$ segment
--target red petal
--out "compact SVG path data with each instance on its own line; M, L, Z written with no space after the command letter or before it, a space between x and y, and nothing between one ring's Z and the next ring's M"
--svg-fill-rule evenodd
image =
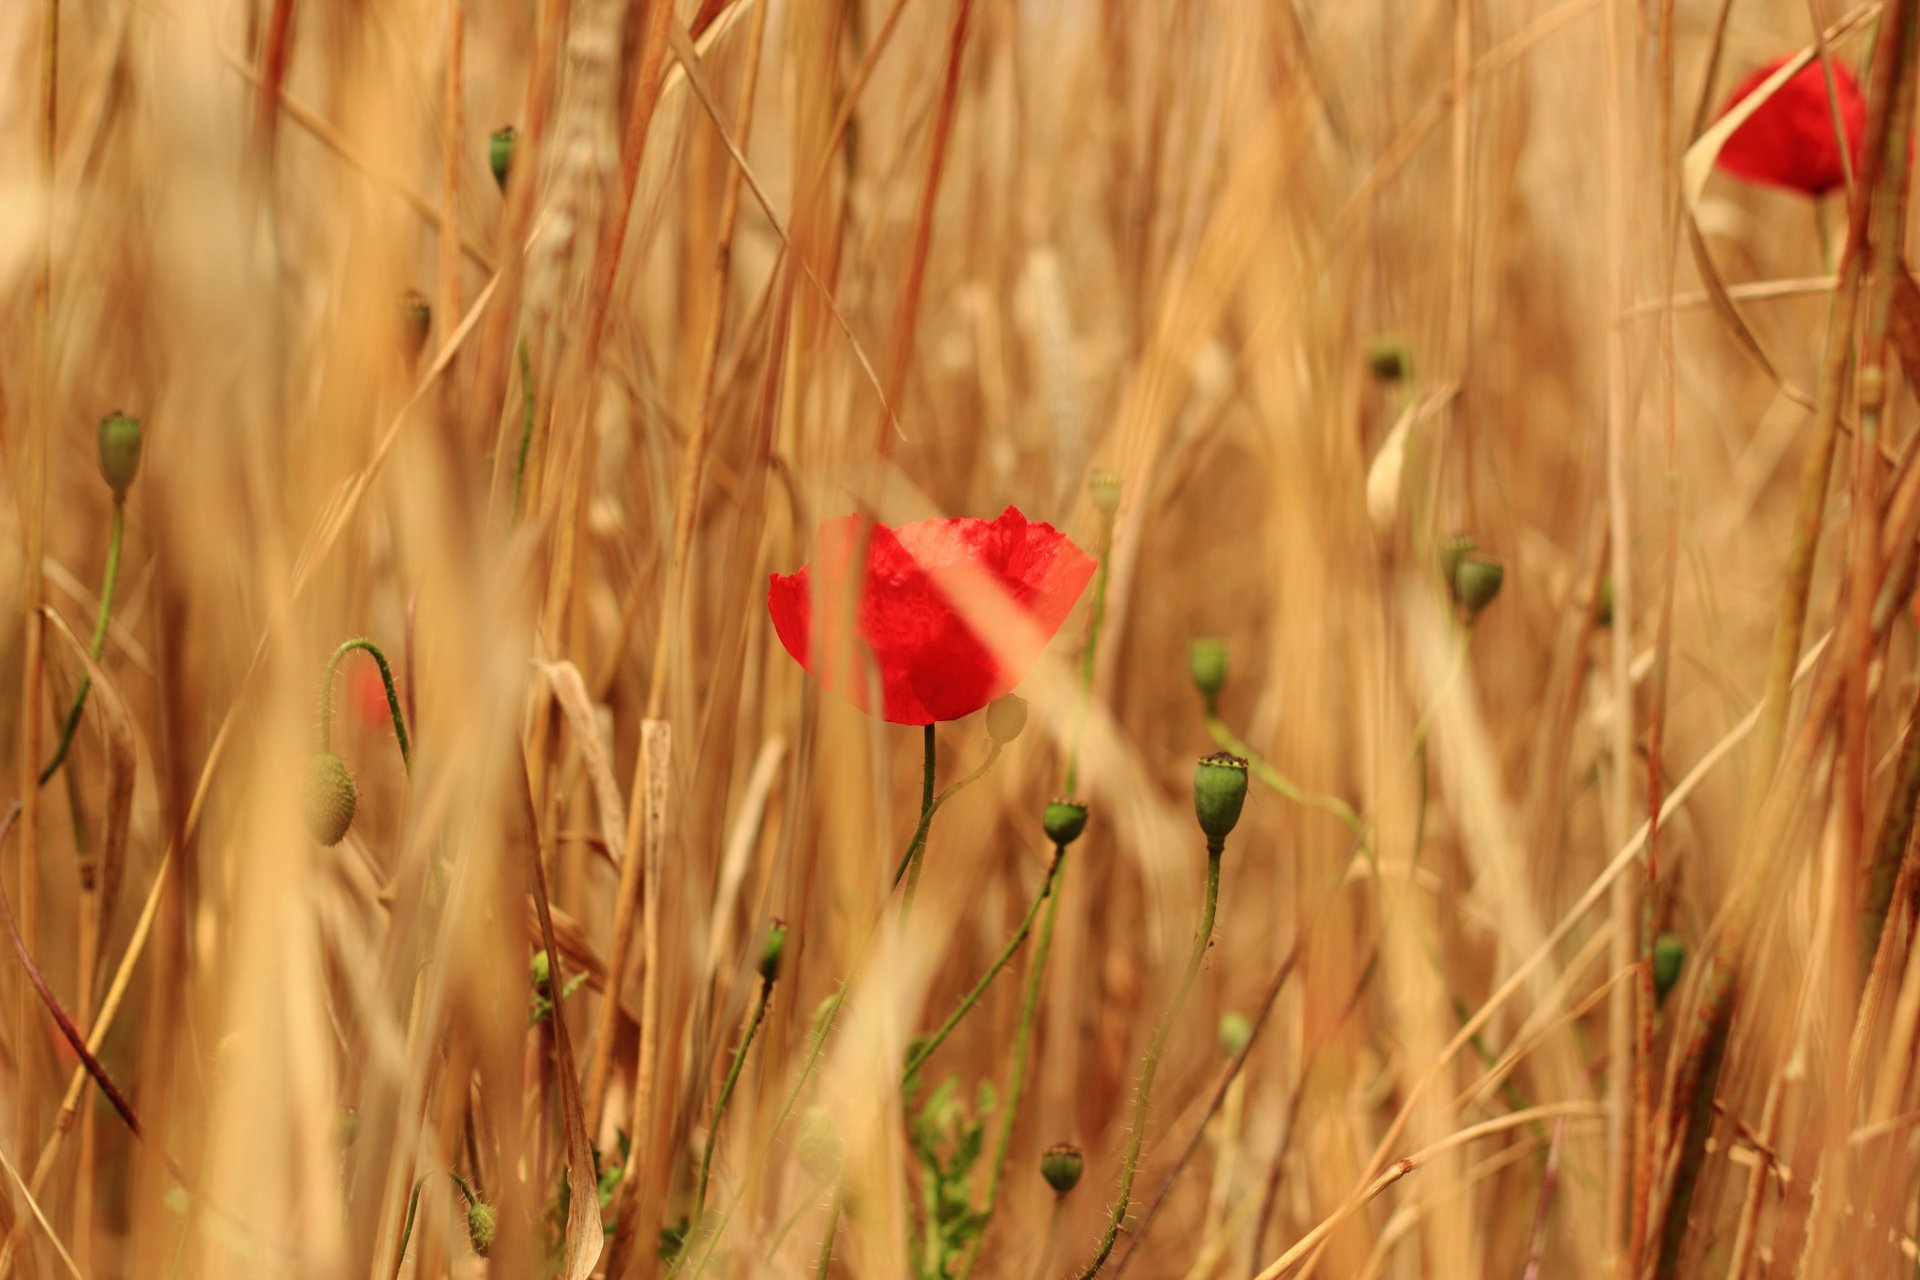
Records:
M1716 161L1717 166L1748 181L1790 189L1816 196L1845 183L1822 66L1815 60L1790 77L1727 140ZM1854 165L1857 170L1865 119L1865 105L1855 76L1843 63L1833 62L1835 99ZM1783 58L1755 72L1737 87L1722 112L1723 116L1775 73L1784 62Z

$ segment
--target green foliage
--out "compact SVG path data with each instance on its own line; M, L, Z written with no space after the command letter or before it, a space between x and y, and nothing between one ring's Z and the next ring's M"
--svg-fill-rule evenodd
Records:
M950 1280L952 1265L961 1259L983 1230L988 1216L974 1207L973 1179L983 1151L986 1122L997 1102L991 1081L981 1081L975 1106L970 1110L959 1096L958 1080L951 1077L934 1090L908 1128L911 1144L922 1171L922 1233L910 1241L914 1274L924 1280ZM908 1081L910 1095L918 1081Z

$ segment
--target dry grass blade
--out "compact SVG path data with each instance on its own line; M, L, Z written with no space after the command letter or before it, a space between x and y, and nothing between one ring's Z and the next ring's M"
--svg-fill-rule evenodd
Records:
M600 733L596 711L579 670L570 662L539 662L539 668L548 680L569 724L593 789L599 818L598 825L609 856L616 867L621 866L628 855L625 844L625 809L620 789L613 773L609 750Z

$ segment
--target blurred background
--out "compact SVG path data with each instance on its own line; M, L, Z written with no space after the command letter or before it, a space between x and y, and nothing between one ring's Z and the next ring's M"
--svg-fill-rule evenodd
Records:
M1848 852L1890 830L1915 663L1905 607L1882 619L1844 704L1859 743L1756 764L1749 715L1762 704L1803 465L1816 431L1847 196L1760 188L1681 160L1740 79L1816 42L1866 82L1893 13L1821 2L906 0L20 0L0 8L0 657L0 749L21 808L0 860L22 946L142 1128L101 1097L19 960L0 962L0 1275L1071 1275L1091 1257L1117 1190L1141 1057L1194 937L1206 861L1187 793L1194 758L1232 740L1261 762L1225 859L1215 940L1162 1058L1117 1264L1135 1276L1906 1275L1915 1249L1909 894L1897 896L1881 997L1857 1017ZM910 929L876 929L920 801L921 734L865 716L807 679L768 625L767 579L809 561L821 519L992 516L1011 503L1105 560L1104 612L1082 713L1089 597L1023 684L1032 723L934 823ZM903 1099L896 1064L992 964L1047 878L1040 814L1074 759L1091 822L1064 862L1025 1085L993 1214L949 1261L930 1224L943 1193L983 1203L1033 948L1022 949ZM1678 1142L1710 930L1765 869L1703 1155ZM1817 518L1807 645L1834 625L1848 568L1856 436L1841 434L1834 496ZM318 845L301 819L315 749L343 758L358 796L346 839ZM756 998L760 940L775 915L791 930L779 978L719 1130L710 1114ZM113 410L140 420L144 449L117 538L95 428ZM1483 611L1451 599L1439 552L1460 533L1505 576ZM1905 475L1911 405L1894 366L1882 422L1884 495ZM937 726L942 787L987 757L979 716ZM1229 670L1211 726L1187 656L1196 637L1224 641ZM384 651L412 740L404 761L370 655L329 656L357 636ZM1686 961L1658 1009L1634 966L1656 934ZM1755 801L1786 795L1773 861L1747 858ZM1081 1185L1057 1197L1037 1171L1053 1143L1084 1152ZM1836 770L1865 798L1850 845L1827 818ZM111 543L119 574L98 663L86 659ZM713 1186L687 1255L674 1257L709 1143ZM88 675L92 689L62 770L38 780ZM563 980L530 975L547 899ZM1651 881L1639 832L1655 793L1667 797ZM1096 469L1119 477L1112 519L1088 495ZM483 1260L471 1206L498 1216Z

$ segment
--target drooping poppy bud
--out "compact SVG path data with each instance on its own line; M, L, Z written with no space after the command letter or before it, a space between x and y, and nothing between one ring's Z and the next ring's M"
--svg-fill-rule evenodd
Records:
M334 846L342 840L351 826L357 807L357 792L350 773L340 757L329 752L314 754L309 764L303 791L303 814L310 833L321 845Z
M771 924L763 946L757 970L764 982L773 983L778 977L784 948L787 938L787 927L783 921L775 919Z
M510 123L490 134L488 150L489 166L498 186L504 190L510 174L517 142L517 130Z
M475 1253L482 1258L488 1257L497 1231L497 1211L493 1206L480 1201L474 1201L469 1207L467 1213L467 1228L470 1243Z
M1845 185L1845 170L1834 124L1836 111L1845 136L1849 162L1858 171L1866 114L1865 101L1853 72L1837 59L1832 62L1834 100L1829 104L1826 75L1817 58L1789 77L1727 139L1717 157L1716 166L1743 180L1817 196ZM1774 75L1787 60L1781 58L1754 72L1733 91L1721 113L1724 117Z
M1213 707L1228 675L1228 653L1224 642L1218 638L1206 637L1192 641L1189 648L1189 669L1194 685L1202 695L1210 711Z
M1248 764L1245 759L1226 752L1217 752L1201 758L1196 767L1193 785L1195 810L1198 821L1211 847L1221 845L1236 825L1241 815L1248 787Z
M1055 1194L1064 1196L1073 1190L1080 1180L1084 1169L1084 1158L1079 1149L1071 1144L1061 1143L1048 1147L1042 1154L1040 1164L1041 1174Z
M98 445L100 469L117 499L122 499L138 473L142 448L142 432L139 420L116 410L102 419L98 428Z
M1072 799L1057 799L1047 804L1043 817L1043 827L1049 839L1057 845L1064 847L1073 843L1083 832L1088 819L1088 810L1085 804Z
M1025 700L1013 694L1007 694L988 705L986 713L986 726L991 740L999 746L1007 746L1019 737L1028 719L1029 709Z

